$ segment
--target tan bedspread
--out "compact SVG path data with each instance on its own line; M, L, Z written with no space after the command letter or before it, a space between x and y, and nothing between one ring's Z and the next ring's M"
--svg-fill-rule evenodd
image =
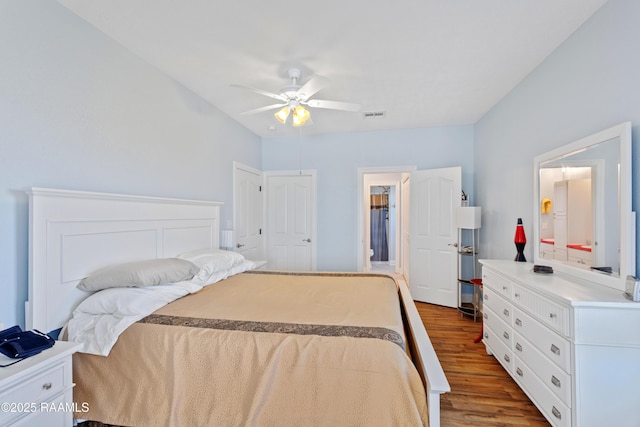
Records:
M244 273L215 284L157 310L149 321L160 321L170 325L140 322L133 325L122 334L108 357L80 354L74 355L74 401L88 403L90 411L75 416L111 424L143 426L325 426L362 425L366 426L427 425L425 389L413 364L393 335L404 337L397 287L391 278L366 276L248 274ZM253 332L217 327L239 322L201 321L197 319L248 321L254 328ZM350 336L349 328L321 328L325 333L299 333L322 325L357 326L358 336ZM371 331L388 331L391 337L366 334ZM270 329L271 322L277 322L276 329Z

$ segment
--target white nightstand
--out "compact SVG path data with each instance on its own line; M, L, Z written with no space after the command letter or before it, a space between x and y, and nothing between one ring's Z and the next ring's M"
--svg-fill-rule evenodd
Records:
M53 347L39 354L8 367L0 368L0 426L51 426L68 427L73 425L73 402L72 389L74 385L72 381L72 355L81 348L82 344L71 342L57 341ZM0 355L0 364L5 364L13 360Z

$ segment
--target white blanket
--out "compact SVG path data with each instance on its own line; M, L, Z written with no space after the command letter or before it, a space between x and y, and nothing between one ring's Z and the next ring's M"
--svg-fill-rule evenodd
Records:
M134 323L156 310L177 299L191 293L196 292L203 287L186 282L181 282L176 284L141 288L115 288L107 289L94 293L85 300L74 310L72 319L68 322L67 327L68 340L85 344L81 352L99 355L107 356L121 333Z
M130 287L106 289L92 294L79 305L74 311L71 319L66 326L67 340L85 344L81 352L104 356L108 356L121 333L125 331L129 326L171 302L189 294L198 292L205 286L218 282L234 275L255 268L253 261L243 260L239 263L225 265L219 262L219 257L198 264L201 268L200 272L190 280L171 284L140 288Z

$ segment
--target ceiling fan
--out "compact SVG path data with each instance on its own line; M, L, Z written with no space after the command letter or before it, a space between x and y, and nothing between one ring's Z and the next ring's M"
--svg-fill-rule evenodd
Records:
M293 126L301 126L305 124L310 117L310 112L304 107L331 109L336 110L358 112L362 107L358 104L337 101L309 99L315 94L328 85L330 79L317 75L313 76L308 82L301 86L297 83L301 75L301 71L296 68L292 68L287 71L292 84L281 89L279 93L275 93L247 86L239 85L233 85L231 86L247 89L257 93L280 101L280 103L269 105L240 113L244 115L255 114L274 109L280 109L274 115L279 122L286 123L288 116L292 113L292 122Z

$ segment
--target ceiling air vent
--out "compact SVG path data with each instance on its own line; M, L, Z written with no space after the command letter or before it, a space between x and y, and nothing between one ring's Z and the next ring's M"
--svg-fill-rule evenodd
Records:
M371 111L369 112L364 112L363 114L363 118L366 119L384 118L385 114L385 112L383 111Z

